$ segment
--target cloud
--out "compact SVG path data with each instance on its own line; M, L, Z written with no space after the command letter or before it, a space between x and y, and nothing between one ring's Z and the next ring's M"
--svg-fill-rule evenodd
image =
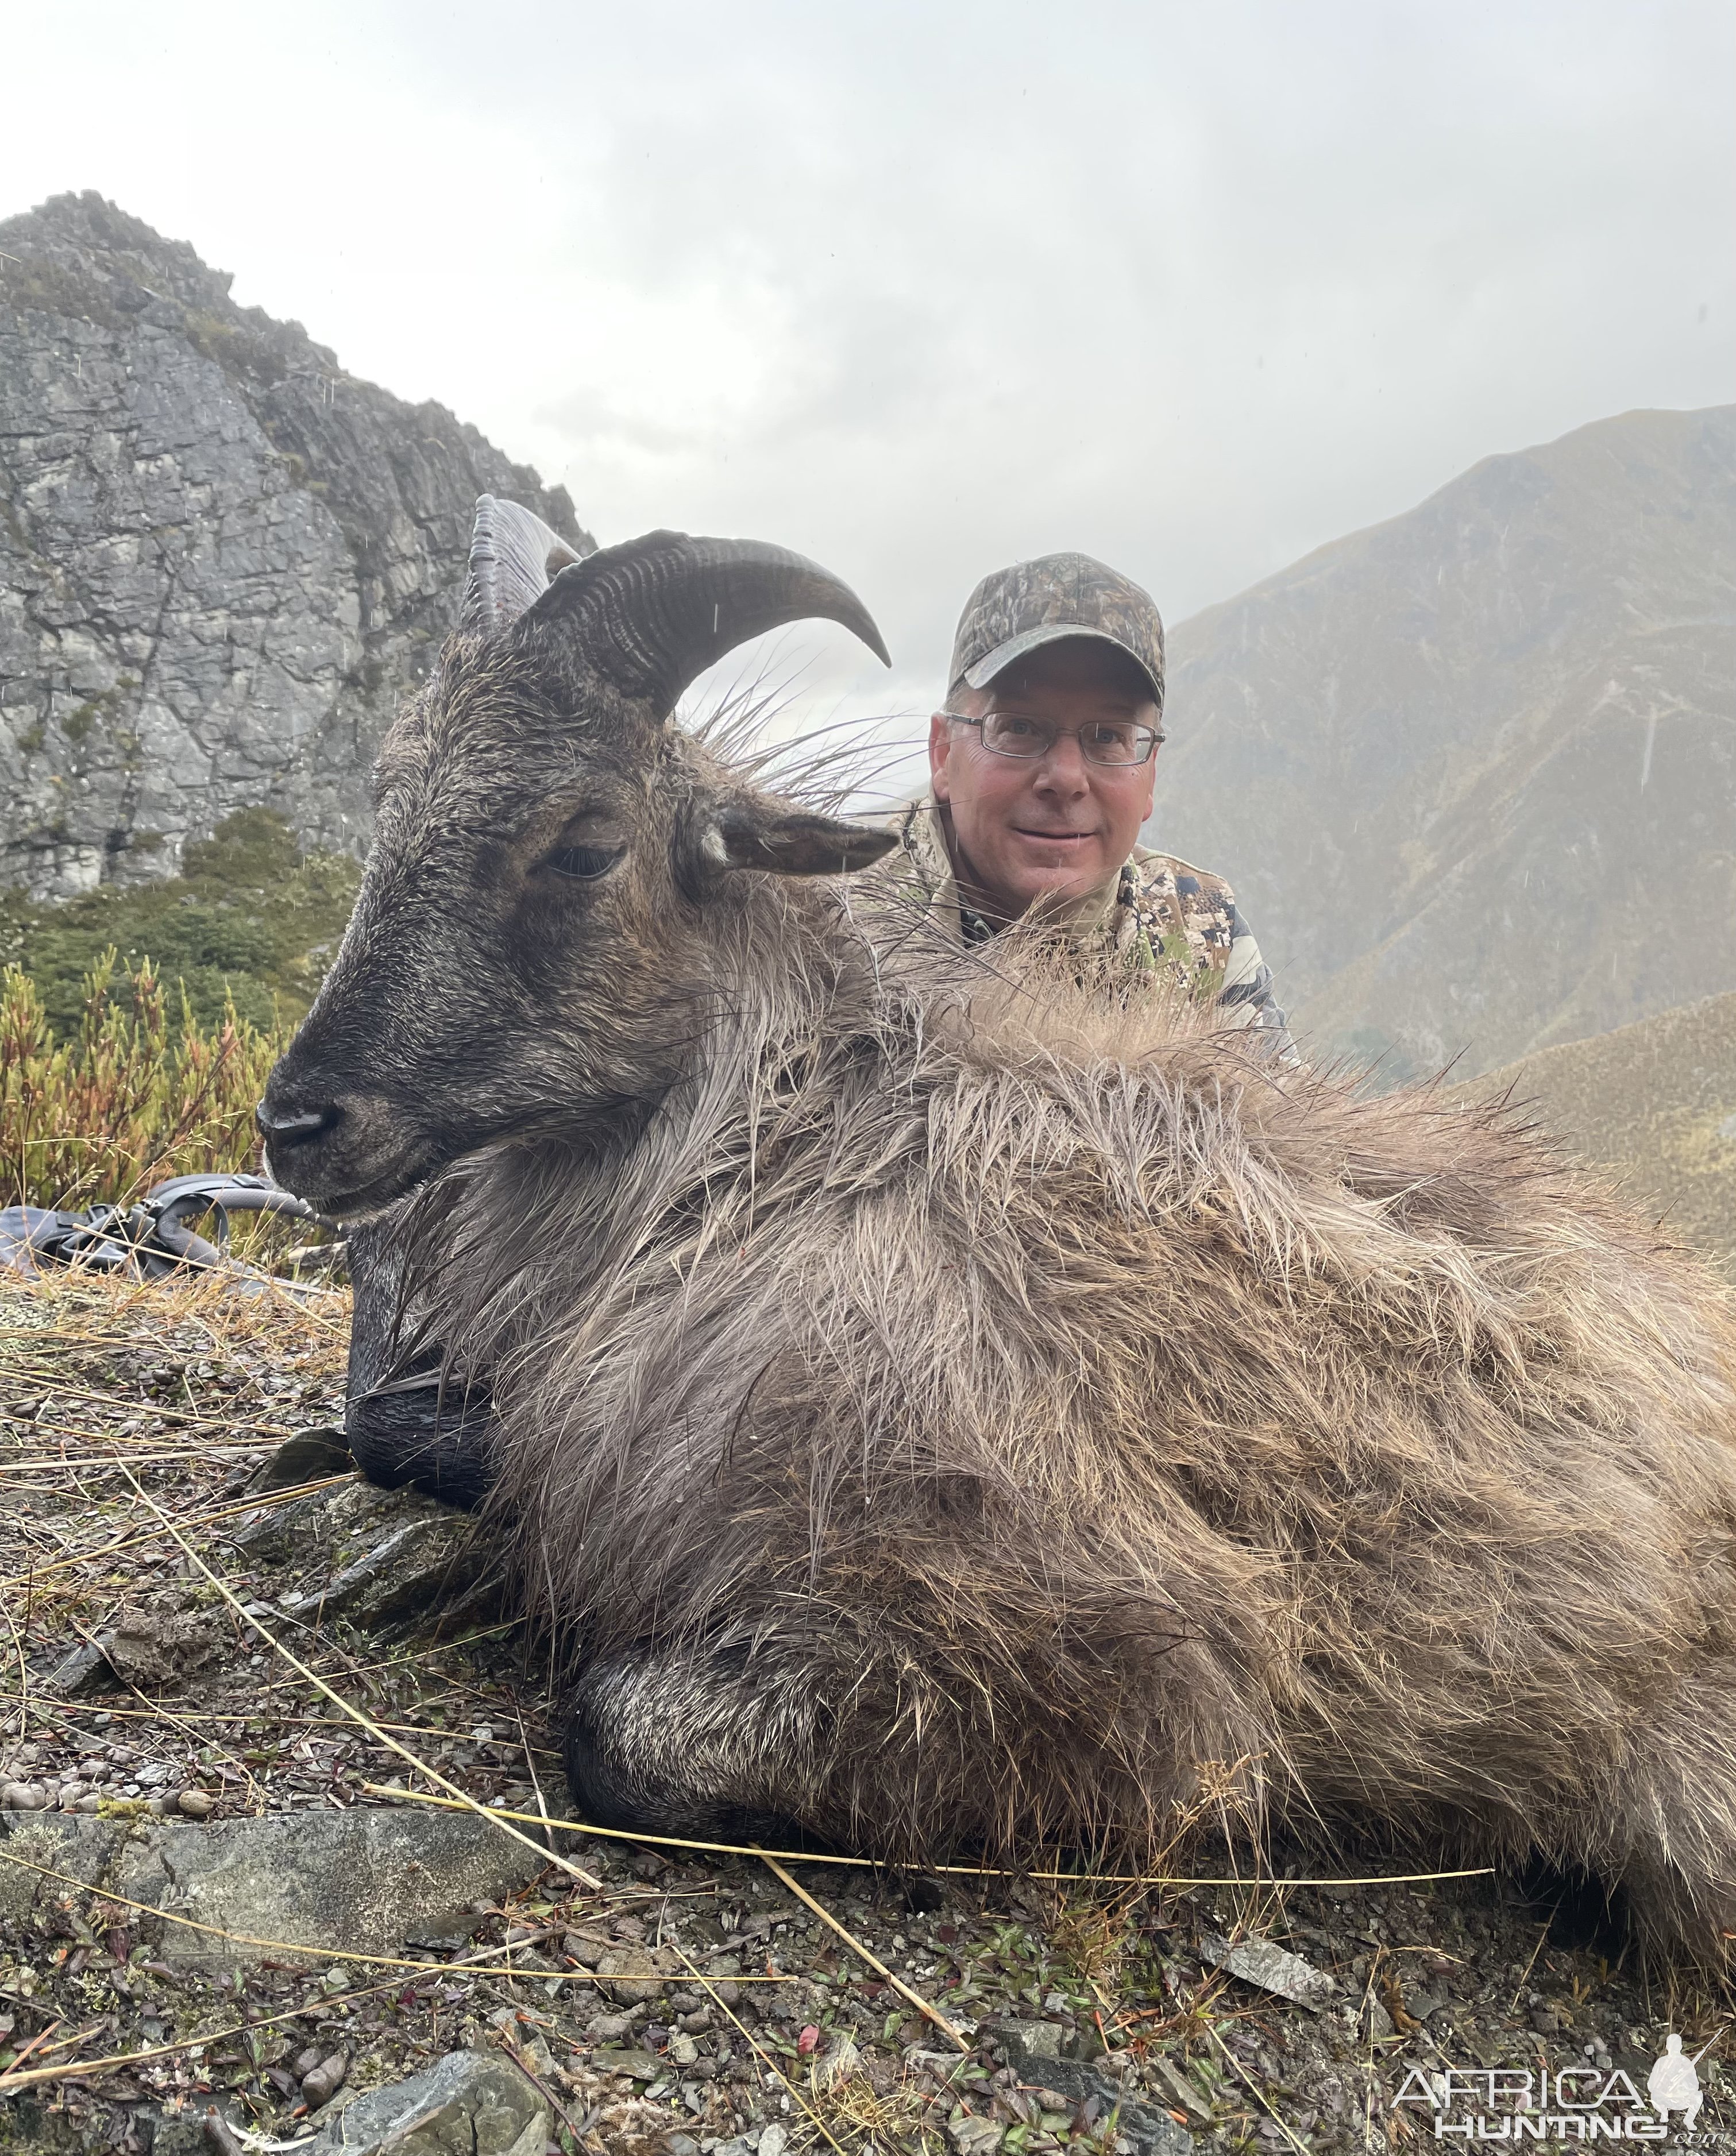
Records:
M236 296L302 319L352 368L413 398L434 396L571 489L582 518L606 539L660 524L768 536L815 555L852 580L880 617L898 664L890 680L825 631L783 650L809 670L810 710L927 710L963 595L984 569L1035 551L1079 546L1140 577L1173 618L1228 595L1322 542L1405 508L1469 463L1625 408L1726 398L1736 333L1723 203L1736 26L1722 4L1393 5L1391 0L1050 6L562 5L347 8L312 0L290 14L164 4L145 13L100 3L82 11L75 96L45 94L68 73L64 34L50 15L9 27L8 74L44 93L13 100L0 155L0 210L92 185L236 274Z

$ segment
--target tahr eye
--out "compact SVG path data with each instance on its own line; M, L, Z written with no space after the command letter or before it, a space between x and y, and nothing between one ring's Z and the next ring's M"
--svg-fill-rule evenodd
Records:
M602 876L622 858L625 847L607 848L573 845L550 855L546 865L557 874L577 880L594 880Z

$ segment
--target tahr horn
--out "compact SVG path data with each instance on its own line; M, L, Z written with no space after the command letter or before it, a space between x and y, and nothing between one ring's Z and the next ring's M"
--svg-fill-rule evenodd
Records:
M666 717L691 681L723 654L763 632L804 619L826 618L845 626L887 665L891 660L874 621L855 594L837 577L801 556L768 544L660 531L598 552L562 568L521 620L526 631L558 626L578 639L586 660L620 690L650 703L658 717Z

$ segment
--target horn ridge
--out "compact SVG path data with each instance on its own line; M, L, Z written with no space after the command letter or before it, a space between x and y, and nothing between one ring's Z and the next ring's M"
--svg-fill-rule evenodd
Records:
M460 605L459 627L465 634L489 635L509 628L542 597L554 574L583 558L578 551L522 504L485 494L476 501L465 590Z
M624 692L650 702L659 717L667 716L692 680L728 651L769 629L804 619L829 619L847 628L886 665L891 661L874 620L850 588L829 571L791 551L759 542L658 531L594 553L561 572L529 612L526 628L559 627L577 639L587 660Z

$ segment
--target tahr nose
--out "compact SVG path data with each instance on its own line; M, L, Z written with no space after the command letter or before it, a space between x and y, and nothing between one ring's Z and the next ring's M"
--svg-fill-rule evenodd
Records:
M280 1111L269 1109L266 1101L261 1101L255 1108L255 1124L271 1148L287 1152L320 1140L336 1129L343 1119L343 1108L335 1101Z

